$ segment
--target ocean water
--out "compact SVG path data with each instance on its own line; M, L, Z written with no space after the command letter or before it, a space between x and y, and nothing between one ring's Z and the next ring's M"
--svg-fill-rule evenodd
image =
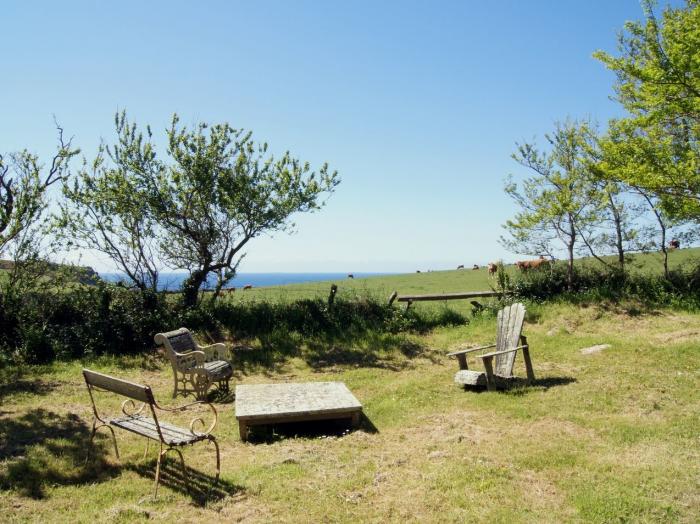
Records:
M348 278L348 273L239 273L227 284L226 288L239 288L249 284L255 287L264 287L298 283L334 280L344 280ZM161 273L159 280L159 290L174 291L180 289L182 283L188 275L187 273ZM98 276L109 282L128 281L125 275L121 273L100 272ZM392 273L353 273L354 278L388 275ZM207 283L208 288L214 287L216 279L212 276Z

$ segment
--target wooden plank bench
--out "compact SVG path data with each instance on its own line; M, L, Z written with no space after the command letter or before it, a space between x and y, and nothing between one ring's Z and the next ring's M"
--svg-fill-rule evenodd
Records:
M149 386L138 384L86 369L83 369L83 375L91 401L94 415L90 440L91 444L98 429L107 428L111 433L117 458L119 454L114 428L122 429L146 438L145 458L150 440L158 441L160 445L155 474L155 496L158 489L162 459L170 450L179 454L184 483L190 489L183 455L178 448L185 445L191 445L201 441L212 442L216 451L216 474L214 485L218 482L220 471L220 455L218 443L211 433L217 422L217 412L213 405L200 401L194 402L175 408L165 408L158 405ZM187 429L158 419L157 411L176 413L184 411L194 406L207 406L213 414L214 419L211 425L203 432L199 432L194 429L197 424L204 426L204 422L200 416L193 419ZM126 397L121 406L122 416L104 419L97 410L93 393L97 389ZM142 404L137 408L135 401ZM150 413L148 417L143 412Z
M459 299L480 298L488 298L501 296L501 293L494 291L484 291L462 292L435 294L405 295L400 295L395 290L389 298L389 306L395 301L406 303L406 309L408 309L413 302L424 301L461 300Z

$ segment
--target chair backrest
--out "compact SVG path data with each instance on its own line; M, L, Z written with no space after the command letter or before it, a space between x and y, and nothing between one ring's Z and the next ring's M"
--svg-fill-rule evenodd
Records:
M497 323L496 351L502 351L515 348L519 346L525 315L525 308L523 304L519 303L515 303L502 309L498 312ZM500 376L507 377L512 376L516 352L512 352L505 354L496 356L494 373Z
M183 327L169 332L159 333L154 336L154 340L156 344L165 346L164 347L168 350L180 353L186 353L197 349L197 346L189 330Z
M94 387L121 395L142 402L153 404L155 403L151 387L135 383L83 368L83 375L88 388Z

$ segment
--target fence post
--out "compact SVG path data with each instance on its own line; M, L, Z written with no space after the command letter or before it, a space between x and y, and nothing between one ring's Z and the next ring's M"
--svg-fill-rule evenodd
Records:
M388 305L391 306L397 297L398 295L397 291L394 291L390 296L388 300Z
M330 310L332 308L337 290L338 289L336 284L332 284L330 289L330 293L328 299L328 306Z

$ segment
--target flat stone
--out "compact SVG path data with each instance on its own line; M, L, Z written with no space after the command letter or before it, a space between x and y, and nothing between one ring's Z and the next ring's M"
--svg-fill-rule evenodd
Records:
M362 405L342 382L310 382L308 383L288 383L245 385L237 385L235 389L236 407L236 416L238 420L254 421L268 419L282 419L286 417L297 417L327 414L341 414L357 412L362 409Z
M611 347L611 345L609 344L598 344L600 345L596 345L589 347L583 348L579 351L584 355L596 353L602 351Z

